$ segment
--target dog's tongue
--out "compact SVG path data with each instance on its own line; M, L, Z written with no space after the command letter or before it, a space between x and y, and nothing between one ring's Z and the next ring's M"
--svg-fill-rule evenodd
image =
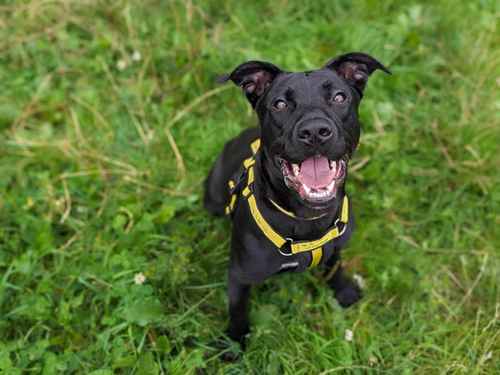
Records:
M299 178L301 182L311 188L315 188L316 189L326 187L331 182L335 175L335 170L330 170L329 161L327 157L321 156L314 156L305 160L301 163L300 170Z

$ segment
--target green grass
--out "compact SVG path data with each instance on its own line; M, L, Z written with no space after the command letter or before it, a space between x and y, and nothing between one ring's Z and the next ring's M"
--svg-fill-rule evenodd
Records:
M496 1L358 1L355 6L349 1L117 1L1 1L0 14L0 374L43 373L290 374L369 373L406 374L500 374L500 152L500 35L497 27L500 11ZM359 50L372 54L393 70L393 77L375 73L369 84L361 109L363 136L348 185L359 227L344 255L350 272L360 274L366 282L365 299L350 310L342 310L318 278L318 272L276 277L254 291L252 301L253 331L243 360L231 364L221 362L214 352L207 352L207 343L222 334L226 323L225 281L228 258L229 222L212 218L201 208L202 180L226 140L257 121L237 88L215 85L215 77L249 58L267 59L287 69L304 70L318 67L336 54ZM134 275L141 272L147 277L143 285L134 285ZM352 342L344 340L346 328L355 332Z

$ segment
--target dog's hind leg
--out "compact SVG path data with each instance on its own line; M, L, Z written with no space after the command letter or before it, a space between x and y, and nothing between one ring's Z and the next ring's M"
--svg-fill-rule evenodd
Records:
M340 250L336 249L335 253L326 263L326 270L325 274L327 278L327 283L334 292L335 297L342 307L346 308L354 304L362 298L362 292L356 282L349 277L345 275L340 258Z
M229 179L228 174L224 169L224 156L222 153L218 158L216 162L205 181L204 198L204 206L209 212L216 216L223 216L225 212L225 207L229 200L229 192L227 182Z

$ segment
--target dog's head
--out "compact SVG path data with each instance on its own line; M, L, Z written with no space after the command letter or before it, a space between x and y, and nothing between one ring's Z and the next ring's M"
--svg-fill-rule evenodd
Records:
M332 59L321 69L304 72L287 72L270 63L259 61L251 61L241 64L230 74L221 78L222 83L229 80L240 86L258 115L261 126L262 143L266 160L266 172L293 191L304 204L313 208L326 208L333 200L345 180L349 160L357 146L360 134L360 126L358 120L358 107L368 78L377 68L389 73L388 69L371 56L361 53L350 53Z

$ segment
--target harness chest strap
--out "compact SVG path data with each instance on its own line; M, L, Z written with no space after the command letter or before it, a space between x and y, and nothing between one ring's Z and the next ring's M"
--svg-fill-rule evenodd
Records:
M264 218L258 208L255 196L251 192L248 186L243 191L243 196L246 197L249 205L251 214L258 227L273 244L280 249L284 247L285 244L289 243L290 245L291 254L295 254L314 250L339 237L343 232L343 230L339 230L338 226L335 226L317 240L309 241L304 241L294 242L289 240L278 234ZM339 221L345 225L347 224L348 218L348 200L347 196L344 196L341 215Z

